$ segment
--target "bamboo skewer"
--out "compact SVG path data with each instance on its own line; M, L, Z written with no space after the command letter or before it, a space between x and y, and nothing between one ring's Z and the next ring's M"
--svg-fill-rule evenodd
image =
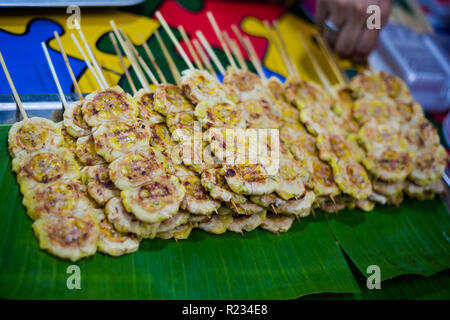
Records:
M287 73L290 77L294 77L295 76L295 72L296 71L292 70L292 66L287 57L285 52L278 41L275 38L272 33L272 31L269 22L266 20L264 20L264 24L266 28L270 41L274 43L281 58L287 71Z
M97 61L94 54L92 49L88 43L80 26L79 28L78 26L77 30L82 42L84 45L86 49L88 55L93 64L95 69L97 72L100 79L105 87L106 88L110 87L109 86L104 76L100 66Z
M62 55L67 68L71 78L74 86L75 92L80 100L83 100L83 96L75 76L72 69L65 51L61 41L59 35L56 31L54 31L54 35L57 42Z
M113 45L115 51L117 55L118 55L122 66L126 77L129 84L132 90L133 94L136 94L137 90L133 82L130 74L126 65L124 61L123 56L118 46L118 44L112 32L110 32L109 35L111 41Z
M218 25L214 16L211 11L207 11L207 17L209 21L212 26L215 33L225 53L229 62L232 67L237 68L237 66L235 62L225 41Z
M265 80L267 79L263 70L261 61L260 60L253 46L249 37L245 36L243 39L246 46L247 47L250 54L251 59L252 59L258 74L260 77L261 78Z
M211 58L221 74L225 74L225 69L223 66L207 40L201 31L197 30L196 33L196 35L202 44L208 54Z
M325 53L328 58L328 61L335 76L338 82L338 84L342 85L348 82L348 78L341 68L338 65L335 58L330 49L328 45L324 40L322 36L316 31L313 35L319 45Z
M128 47L125 43L124 39L122 39L121 35L118 30L113 20L111 20L110 23L113 29L115 35L119 41L120 44L131 64L142 86L145 90L150 90L149 84L147 80L141 70L139 64Z
M41 42L41 45L44 51L45 56L50 69L57 88L59 95L63 105L64 109L67 109L68 105L63 91L62 89L51 59L48 52L46 44L43 42Z
M226 31L222 31L223 36L229 47L231 48L232 54L237 61L240 67L240 69L247 70L247 66L240 50L235 40L230 38L230 37Z
M22 103L10 75L3 57L2 53L0 51L0 62L1 64L6 77L11 89L14 98L22 116L25 120L29 118Z
M285 51L285 56L286 56L289 63L296 79L301 80L301 78L298 70L296 67L293 59L289 52L286 44L283 37L277 21L274 21L273 24L274 28L279 39L281 44L282 49Z
M179 85L181 84L181 77L180 73L167 48L162 40L162 39L158 31L159 30L155 30L155 35L160 46L167 63L174 79L176 84Z
M179 24L178 28L183 40L186 44L187 47L191 55L194 60L195 64L197 67L197 68L201 70L204 69L202 63L199 58L196 52L193 47L191 42L183 26Z
M294 72L294 76L299 80L300 80L300 75L297 68L296 67L293 59L289 52L289 51L283 37L277 21L273 21L273 25L276 33L280 41L282 50L284 50L287 60L290 65L291 70Z
M216 73L214 69L213 68L211 63L198 40L194 38L192 42L196 49L203 63L206 67L206 68L211 74L216 75Z
M143 48L151 62L157 73L162 83L167 84L167 81L162 71L157 63L155 58L149 47L146 42L143 38L141 34L138 31L138 36L141 42L141 44Z
M232 23L231 27L241 45L246 51L250 59L260 78L265 80L267 79L263 71L261 62L258 57L254 48L249 38L242 35L237 25L233 24Z
M169 26L160 12L161 11L156 11L155 15L169 36L175 46L181 55L188 67L188 68L192 70L195 69L193 65L189 59L187 55L176 38Z
M130 39L123 30L123 29L119 27L119 31L125 41L125 43L131 50L134 55L134 56L138 61L142 68L145 72L152 82L152 83L157 85L160 83L159 82L156 78L153 73L143 59L134 45L131 41Z
M101 89L101 90L105 90L106 88L103 83L100 79L92 65L86 55L83 49L74 34L71 34L71 37L75 45L79 51L83 58L88 68L92 74L94 76L95 80Z
M304 47L309 58L310 59L317 74L324 87L329 91L331 88L331 86L328 80L324 74L317 61L311 52L308 45L302 35L303 34L299 34L299 37Z

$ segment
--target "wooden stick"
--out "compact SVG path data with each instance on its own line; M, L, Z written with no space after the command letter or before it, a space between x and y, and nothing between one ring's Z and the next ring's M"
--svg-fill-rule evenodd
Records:
M115 35L119 41L120 44L131 64L142 86L145 90L150 90L149 84L142 71L138 63L133 55L133 54L125 43L125 41L121 36L113 20L111 20L110 23L113 29Z
M172 31L160 12L161 11L156 11L155 15L169 36L175 46L181 55L187 65L189 69L193 70L194 68L193 64L192 64L187 55L176 38Z
M78 26L77 30L80 37L85 47L89 57L93 64L95 69L97 72L100 79L105 87L106 88L110 87L109 86L104 76L101 68L97 61L92 49L88 43L80 26L79 28Z
M292 66L286 56L285 52L278 41L275 38L272 33L272 31L269 22L265 19L263 22L265 26L271 42L274 43L281 58L283 62L288 74L291 78L295 76L295 72L292 70Z
M281 46L284 49L285 53L285 54L291 66L291 70L294 72L294 76L299 80L301 79L298 69L296 67L293 59L289 52L286 44L283 37L277 21L274 21L273 24L275 30L277 35L280 40Z
M259 59L249 37L246 36L242 39L244 39L244 42L248 49L249 50L251 59L252 59L258 74L260 77L261 78L265 80L267 79L264 73L260 59Z
M111 41L113 45L115 51L117 55L118 55L122 66L126 77L132 90L133 94L136 94L137 90L132 79L127 67L124 61L123 56L118 46L118 44L112 32L110 32L109 35Z
M130 39L123 30L123 29L119 27L119 31L125 41L125 44L131 49L133 54L137 58L139 63L144 70L148 77L149 77L153 84L158 85L159 85L159 81L156 78L153 73L143 59L134 45L131 41Z
M221 74L225 74L225 69L223 66L207 40L201 31L197 30L196 33L196 35L202 44L208 54L211 58Z
M78 49L84 60L88 68L94 77L101 90L105 90L106 88L103 83L100 79L95 70L90 62L81 46L76 37L74 34L71 34L71 37L75 45Z
M312 64L319 78L326 90L330 90L331 86L328 79L327 79L314 56L312 54L310 50L308 45L304 39L301 33L300 32L299 37Z
M225 30L223 31L222 32L223 36L228 45L231 49L232 53L234 57L237 61L240 67L240 69L247 70L247 66L241 52L237 43L235 39L231 39L227 32Z
M328 61L335 76L339 84L342 85L348 83L348 78L341 68L338 65L335 58L328 45L320 34L316 31L315 31L313 35L319 45L325 53L328 58Z
M178 28L183 40L186 44L187 47L190 53L194 60L195 64L196 65L198 69L203 70L204 68L202 64L202 63L193 47L191 42L183 26L179 24Z
M163 53L172 75L174 77L176 85L180 85L181 83L181 76L179 71L167 48L162 40L162 39L158 31L159 30L155 30L155 35Z
M193 41L192 42L196 49L206 68L212 75L216 75L216 73L211 64L210 60L209 60L207 55L204 51L201 45L198 41L197 39L193 39Z
M57 42L65 63L73 83L75 91L79 99L82 100L84 99L82 94L75 76L72 69L65 51L57 31L54 31L54 36Z
M237 68L237 66L234 60L231 55L231 53L228 47L225 42L219 27L213 14L210 10L207 13L207 17L222 47L229 62L232 67Z
M67 103L64 93L62 89L51 59L48 52L46 44L43 42L41 42L41 45L44 51L45 56L53 77L55 83L61 100L63 105L64 109L67 109L68 104Z
M155 58L149 47L146 42L143 38L141 34L138 31L138 36L141 42L141 44L148 57L150 60L158 75L161 80L162 83L167 84L167 81L162 71L157 63Z
M6 77L9 84L15 100L24 119L28 119L28 116L22 103L10 75L3 57L2 53L0 51L0 62L1 64Z

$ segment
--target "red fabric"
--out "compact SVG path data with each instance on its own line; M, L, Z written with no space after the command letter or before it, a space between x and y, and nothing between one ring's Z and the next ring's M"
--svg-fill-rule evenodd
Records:
M215 34L205 13L210 10L213 13L220 28L227 31L231 38L235 38L234 34L230 26L232 24L240 25L241 21L246 17L254 17L259 19L272 21L278 19L284 11L283 6L269 4L235 1L205 1L203 10L199 12L191 12L184 9L175 1L172 0L163 2L159 9L170 26L176 28L179 24L183 25L190 38L195 38L195 30L201 30L212 47L221 48L220 43ZM267 40L262 37L258 37L247 34L241 29L242 34L249 36L258 55L261 60L264 56L267 46ZM242 47L241 48L245 58L249 58ZM182 44L185 51L189 54L184 44Z

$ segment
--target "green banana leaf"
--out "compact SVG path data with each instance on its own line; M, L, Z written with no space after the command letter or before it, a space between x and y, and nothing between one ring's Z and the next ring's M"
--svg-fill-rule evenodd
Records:
M372 212L351 211L325 216L321 213L295 224L288 233L276 235L260 230L242 235L228 233L220 236L212 235L195 229L188 240L176 242L171 240L144 240L138 253L116 258L100 254L77 263L81 272L81 290L69 290L66 283L69 277L66 270L72 263L60 260L40 250L31 228L32 221L26 216L7 150L7 134L10 126L0 126L0 204L1 208L0 239L0 298L26 299L292 299L311 294L328 293L346 293L342 297L370 298L351 268L352 263L346 260L343 249L365 276L366 263L380 265L382 278L387 279L396 275L410 273L430 274L450 267L449 255L450 244L439 237L449 234L448 213L439 200L424 202L408 201L399 208L391 207L378 207ZM439 282L424 282L429 291Z
M436 199L432 201L421 201L408 200L399 207L391 206L379 206L373 211L369 213L363 213L353 210L345 210L336 215L327 215L327 220L339 244L362 273L366 275L367 266L378 265L381 271L381 280L389 279L403 274L418 274L428 276L442 270L447 269L450 265L450 216L441 199Z
M0 297L18 299L192 299L289 299L312 293L329 292L360 292L344 257L323 218L312 219L308 222L295 224L290 232L279 236L260 230L249 233L244 236L229 233L217 237L195 229L187 241L155 240L143 241L137 253L117 258L97 254L92 258L78 262L81 272L81 290L68 290L66 283L69 276L66 271L71 262L62 261L40 250L31 228L32 221L26 215L11 166L10 158L7 152L7 134L9 127L2 126L0 130L0 160L1 186L0 199L2 220L0 230Z

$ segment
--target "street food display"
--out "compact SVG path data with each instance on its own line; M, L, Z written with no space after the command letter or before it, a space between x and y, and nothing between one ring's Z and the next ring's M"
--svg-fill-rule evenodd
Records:
M28 118L13 125L9 133L9 149L28 216L34 220L33 227L41 248L58 257L74 261L91 256L98 251L115 256L136 252L142 239L186 239L194 227L216 235L228 231L242 234L260 228L275 233L288 232L296 219L305 218L315 209L331 213L347 208L359 208L369 212L377 204L400 205L405 195L422 200L431 198L443 188L440 181L447 163L447 153L441 145L435 127L425 118L421 107L412 98L405 84L399 79L383 72L366 71L356 76L347 84L334 87L328 91L314 83L290 76L284 83L275 78L263 79L245 68L229 66L221 83L215 75L205 70L190 68L182 72L180 85L161 83L152 88L144 88L131 95L118 86L103 88L67 106L61 124L40 118ZM277 135L265 140L251 134L261 129L266 133L275 130ZM228 162L230 156L239 161Z

